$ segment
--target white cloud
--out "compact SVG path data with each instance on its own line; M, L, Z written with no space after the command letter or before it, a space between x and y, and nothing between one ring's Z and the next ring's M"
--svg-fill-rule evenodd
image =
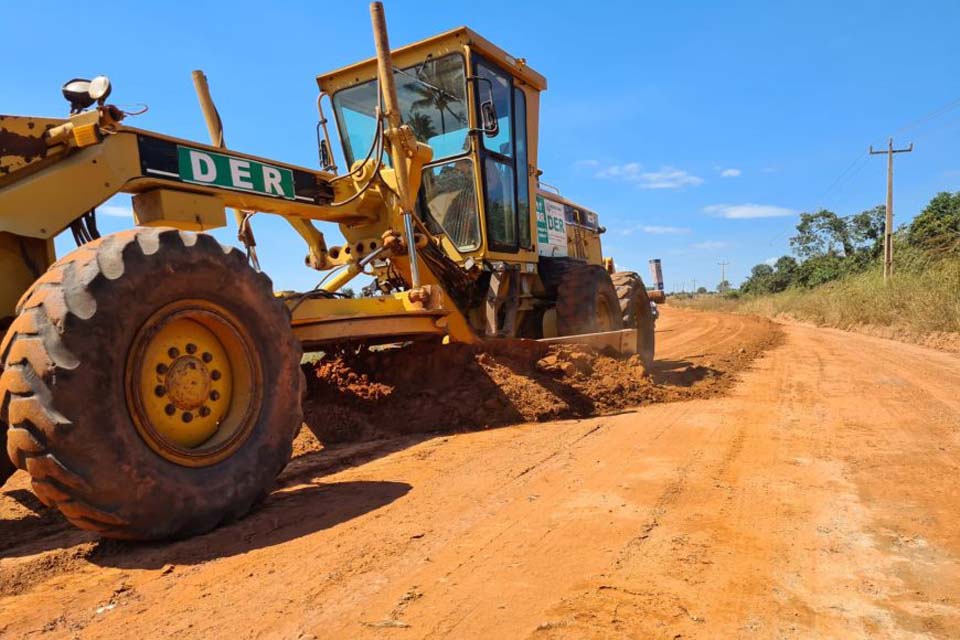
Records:
M703 210L705 213L719 217L731 219L745 219L779 217L783 217L797 215L796 211L788 208L771 205L764 205L747 203L734 205L726 204L720 204L707 206Z
M596 173L596 177L601 178L613 178L622 179L628 181L637 181L642 173L642 165L636 162L632 162L622 165L612 165L601 170Z
M690 245L692 248L702 250L709 251L721 249L727 247L728 243L721 241L706 241L702 242L696 243Z
M633 235L635 233L639 232L662 236L667 235L680 235L686 233L690 233L690 227L669 227L657 225L639 224L629 227L620 232L620 235L625 236Z
M777 257L772 257L765 260L764 259L764 263L770 266L774 266L778 259Z
M596 160L593 159L577 160L574 165L576 169L585 169L598 167L600 163Z
M107 216L114 217L133 217L132 207L119 205L103 205L96 209L97 213Z
M625 164L609 166L597 172L596 177L604 179L615 179L636 184L639 188L648 189L679 189L689 186L696 186L702 184L704 180L685 171L671 166L664 166L658 171L644 171L641 164L634 162Z
M691 229L686 227L663 226L655 225L637 225L625 228L621 231L621 235L628 236L636 232L641 232L654 235L678 235L691 233Z
M720 176L727 178L734 177L738 177L742 175L742 170L735 168L728 168L720 171Z
M659 235L668 235L687 234L691 232L691 228L682 227L648 225L639 227L645 233Z

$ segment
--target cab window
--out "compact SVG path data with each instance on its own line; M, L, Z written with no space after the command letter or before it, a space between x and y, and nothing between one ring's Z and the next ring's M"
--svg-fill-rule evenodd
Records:
M488 245L494 251L516 252L520 244L529 245L529 201L527 177L526 126L518 120L521 112L525 120L525 101L518 106L512 77L491 63L479 57L475 59L474 88L477 114L483 102L492 102L496 111L499 129L495 136L479 134Z
M418 202L418 212L432 233L445 233L460 251L474 250L480 246L480 233L476 191L474 185L473 161L467 157L453 161L433 165L423 170L423 180Z

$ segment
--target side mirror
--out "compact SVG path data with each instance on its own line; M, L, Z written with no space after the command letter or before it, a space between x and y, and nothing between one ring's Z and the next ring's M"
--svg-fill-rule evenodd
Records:
M319 158L321 169L327 171L334 167L332 159L332 154L327 140L323 139L320 143L319 150Z
M495 105L492 99L482 102L480 106L481 122L484 133L487 137L496 137L500 132L499 121Z

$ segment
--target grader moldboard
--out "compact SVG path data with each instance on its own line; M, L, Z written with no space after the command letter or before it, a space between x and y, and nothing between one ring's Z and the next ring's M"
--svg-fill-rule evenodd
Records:
M301 351L429 339L472 343L500 337L582 342L638 355L650 367L654 350L653 320L647 291L636 273L613 273L612 261L602 258L597 215L540 187L537 166L539 99L546 78L468 29L460 28L390 52L382 5L371 6L377 57L318 77L320 171L226 150L218 115L199 71L194 77L213 143L206 145L121 125L126 114L106 102L111 86L106 78L70 81L63 89L72 109L68 119L0 115L0 320L3 324L0 429L11 463L29 473L36 496L78 526L114 538L155 539L193 536L246 513L268 493L290 457L292 441L302 424ZM270 280L259 271L250 218L254 211L283 216L308 245L306 264L331 276L313 291L275 295ZM118 192L131 193L136 228L99 238L94 209ZM331 103L349 170L339 175L333 161L322 103ZM203 231L226 225L226 208L234 209L244 251L223 247ZM358 274L373 276L377 294L348 300L337 291ZM313 221L338 222L346 243L328 247ZM56 261L52 238L69 228L79 248ZM15 470L2 460L0 483Z

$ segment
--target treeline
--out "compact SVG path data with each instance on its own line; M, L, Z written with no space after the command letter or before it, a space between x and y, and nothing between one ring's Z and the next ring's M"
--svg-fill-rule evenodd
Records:
M881 206L850 216L842 216L825 209L812 213L802 213L794 236L789 239L793 254L781 257L772 264L764 263L755 266L738 291L727 291L727 295L778 293L790 288L810 288L860 272L877 265L882 256L885 207ZM895 263L899 252L939 256L960 255L960 193L941 192L935 196L918 216L894 233Z

